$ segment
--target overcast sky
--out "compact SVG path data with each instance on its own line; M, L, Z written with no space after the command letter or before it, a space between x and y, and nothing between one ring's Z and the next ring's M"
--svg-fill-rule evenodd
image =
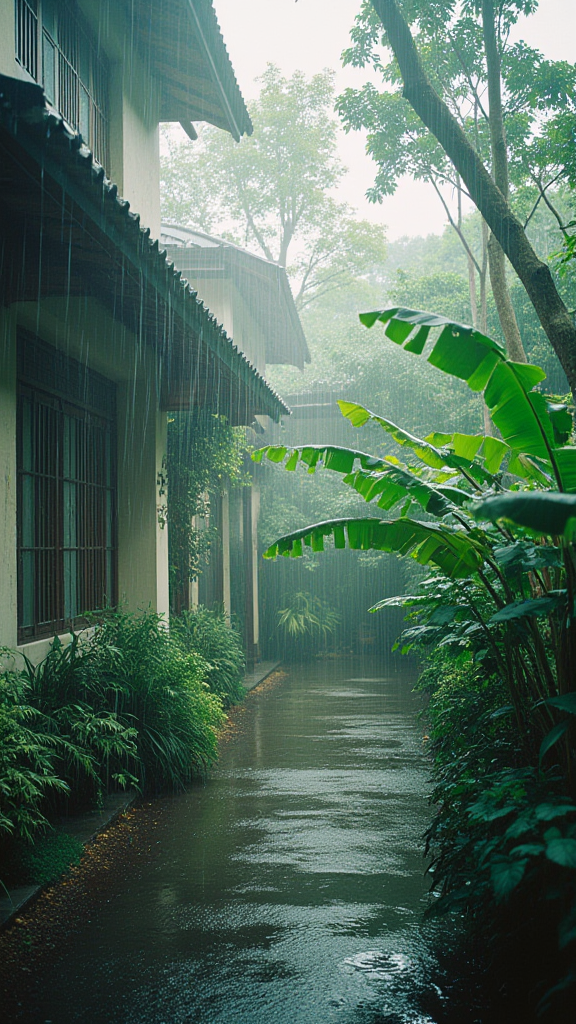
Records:
M360 7L360 0L220 0L213 0L223 34L243 94L248 100L259 92L254 79L263 72L268 62L274 63L288 76L298 69L310 76L326 67L335 69L337 92L349 86L360 87L366 79L366 71L341 67L341 51L349 44L349 30ZM340 198L357 208L361 216L386 224L388 236L391 240L407 234L416 235L442 231L445 219L443 210L431 187L405 179L400 184L395 194L377 206L367 203L363 196L373 179L373 164L364 151L364 140L361 133L342 134L340 138L340 153L349 173L340 191ZM536 15L521 19L516 28L516 36L537 47L552 59L576 60L576 0L542 0Z

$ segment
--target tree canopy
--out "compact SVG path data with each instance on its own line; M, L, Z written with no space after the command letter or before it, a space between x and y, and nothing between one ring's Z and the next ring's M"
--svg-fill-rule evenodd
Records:
M301 71L286 78L271 64L260 79L261 89L258 99L249 105L255 133L238 144L210 125L202 129L198 142L181 141L167 128L162 172L163 218L227 237L288 269L299 309L385 258L384 229L356 218L349 205L338 202L331 192L346 172L337 155L337 121L333 114L334 100L333 72L327 70L308 79Z
M564 366L573 389L576 383L576 334L546 266L538 259L508 201L510 185L513 198L523 198L525 223L541 200L555 210L550 191L559 182L573 184L573 153L570 145L576 92L576 72L567 62L551 62L523 43L510 45L510 30L520 14L535 9L535 1L504 0L496 9L491 1L438 4L418 1L400 6L393 0L377 0L364 4L353 31L353 45L345 54L345 61L362 66L370 64L382 74L385 88L382 94L369 83L361 90L345 92L338 105L348 128L368 127L368 147L380 167L371 196L375 201L393 190L402 172L430 180L440 193L440 182L451 182L459 193L464 187L492 230L494 242L488 249L491 281L505 338L514 358L524 357L507 290L502 247L526 288L546 332ZM470 264L481 274L482 270L468 246ZM460 223L454 224L466 246ZM565 235L568 225L560 225Z

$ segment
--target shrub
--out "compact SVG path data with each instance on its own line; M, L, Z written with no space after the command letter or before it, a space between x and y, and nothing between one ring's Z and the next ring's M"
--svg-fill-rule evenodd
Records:
M154 790L166 786L179 788L196 776L203 776L216 757L216 731L224 718L221 699L210 692L204 680L212 668L197 652L186 652L171 639L158 614L133 615L114 613L96 623L92 635L75 635L66 647L56 637L46 658L36 666L24 658L24 669L19 672L9 651L2 651L6 664L11 656L13 665L0 673L0 831L4 846L32 841L65 804L68 811L99 802L106 791L140 783Z
M318 645L322 643L322 649L326 649L329 636L334 633L340 621L340 614L317 596L304 591L283 596L282 602L286 606L277 610L278 623L277 627L281 637L284 657L296 656L301 657L318 651Z
M210 693L205 682L210 667L198 653L185 653L171 637L160 616L151 612L136 614L114 613L101 620L87 646L86 668L95 685L107 693L110 713L117 713L121 720L134 726L137 755L143 780L148 788L159 788L166 785L179 788L196 776L202 776L217 756L216 731L225 718L219 697Z
M66 646L55 636L48 654L37 666L26 659L22 678L26 680L30 702L41 716L47 731L53 737L54 749L53 762L59 777L65 781L69 792L68 807L82 806L99 801L106 791L116 786L124 786L137 783L138 761L135 723L121 719L115 704L115 691L110 689L94 667L95 655L93 645L76 633Z
M57 773L57 754L61 741L53 734L50 721L29 703L29 688L20 673L6 669L0 677L0 838L8 836L26 840L47 823L43 810L49 796L54 793L69 793L69 786ZM10 653L3 650L4 657Z
M196 652L206 661L207 667L205 678L212 692L218 695L226 708L241 700L245 692L242 684L245 668L245 656L242 638L239 632L228 625L223 614L199 605L197 609L183 612L180 617L171 619L171 634L185 651L189 653Z
M496 1006L513 999L515 1015L528 1022L535 1019L535 1009L554 1024L567 1024L573 1020L573 945L576 935L576 805L567 794L559 767L527 766L504 687L497 674L489 675L469 657L441 649L431 656L418 684L431 698L426 713L430 726L429 751L433 759L435 815L427 835L427 852L432 858L431 869L437 896L430 910L435 915L455 912L467 923L471 944L481 942L486 988Z

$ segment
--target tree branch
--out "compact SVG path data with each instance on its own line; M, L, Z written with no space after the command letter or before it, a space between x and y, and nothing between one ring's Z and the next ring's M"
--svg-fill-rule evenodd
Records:
M467 255L474 265L478 273L480 273L480 267L459 225L454 220L448 205L445 200L433 177L427 178L433 186L444 208L450 224L457 234L464 248ZM459 188L456 184L454 187Z
M544 186L540 180L530 171L530 176L539 190L539 200L542 199L549 209L555 218L565 238L568 237L565 226L559 213L551 202L546 194L548 188L558 180L564 174L561 170L555 177ZM528 220L532 217L535 207Z
M576 393L576 327L555 286L549 267L538 258L527 238L523 228L460 127L427 79L407 24L394 0L370 0L383 24L391 47L398 62L404 83L403 94L423 122L437 139L459 172L468 189L470 196L495 235L523 284L536 311L543 328L565 371L572 391Z
M244 196L241 200L244 213L249 227L267 259L272 262L276 262L275 258L266 243L263 235L256 225L254 218L247 202L244 201Z

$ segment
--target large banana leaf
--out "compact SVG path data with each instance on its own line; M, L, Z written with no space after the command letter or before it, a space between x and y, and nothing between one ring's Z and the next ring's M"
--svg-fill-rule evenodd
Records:
M470 435L459 433L448 434L446 433L434 432L424 440L440 448L449 448L457 457L473 463L476 458L481 457L485 468L489 474L495 474L499 472L504 458L510 451L509 446L499 438L482 435Z
M356 403L338 400L338 405L344 417L355 427L361 427L370 421L378 423L382 428L388 432L399 445L408 447L427 465L435 469L442 469L446 464L441 451L432 444L411 434L385 418Z
M360 550L378 550L406 555L410 554L423 565L433 563L451 578L465 577L479 568L484 560L484 549L481 538L443 524L422 523L405 517L389 522L373 518L336 519L315 524L285 536L274 542L264 554L264 558L274 558L281 554L287 557L301 557L305 545L316 551L323 551L325 538L333 538L335 548L349 548Z
M573 537L576 532L576 496L557 492L510 492L504 495L489 497L475 506L474 513L477 518L489 519L494 522L500 519L507 519L538 533L555 536Z
M354 427L361 427L370 421L379 424L400 446L409 447L424 464L434 469L443 470L451 469L458 473L464 471L479 482L494 484L495 465L499 469L503 456L511 450L505 443L494 438L466 435L433 434L423 440L399 427L391 421L359 404L338 399L338 405L343 415ZM452 438L468 439L468 445L459 444L457 451L455 445L448 447L441 446L444 440L447 446ZM476 455L482 445L483 463L476 460Z
M314 473L319 464L333 471L345 474L351 473L357 460L362 468L368 470L381 469L387 465L385 460L370 455L361 451L341 446L314 444L302 446L267 445L252 453L252 459L256 462L261 462L265 456L274 463L280 463L285 462L285 470L294 471L300 462L307 466L310 473Z
M546 376L538 366L512 362L499 344L476 329L428 312L394 307L389 309L361 314L360 319L368 328L378 321L386 324L386 335L407 350L418 354L422 353L430 332L434 328L441 329L428 356L428 361L445 372L466 381L472 390L482 391L493 421L505 442L513 451L549 461L563 486L554 458L554 449L567 440L570 429L564 408L550 405L542 394L533 390ZM576 476L576 449L573 455L567 457L571 472Z
M471 496L466 492L454 487L445 487L432 484L399 463L373 457L361 452L343 447L315 445L290 447L278 445L269 445L255 452L252 457L256 461L261 461L265 456L275 463L285 461L285 469L294 470L300 461L307 465L309 472L314 472L319 465L344 474L344 483L351 487L368 502L375 501L381 509L389 510L407 498L417 501L423 509L432 515L441 517L454 512ZM361 463L359 469L352 468L357 462Z
M469 493L453 486L433 485L415 475L402 465L386 464L382 471L357 470L343 478L344 483L351 487L368 502L376 501L377 506L385 510L390 510L400 501L407 498L417 501L425 511L434 516L441 517L454 512L472 497Z

